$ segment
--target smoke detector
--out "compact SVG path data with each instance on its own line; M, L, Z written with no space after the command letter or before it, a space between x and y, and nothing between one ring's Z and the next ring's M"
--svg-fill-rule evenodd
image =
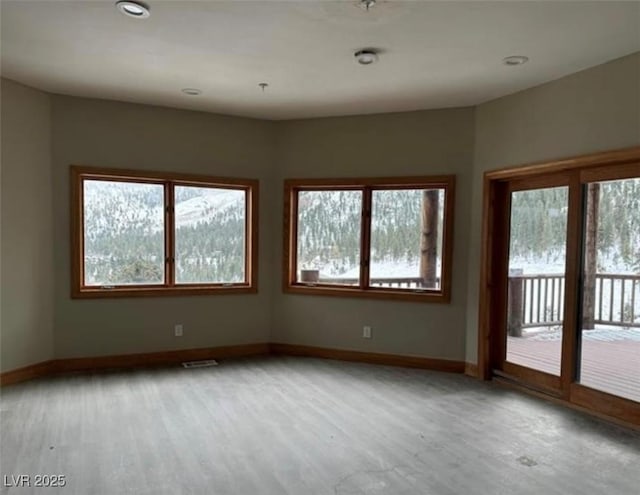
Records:
M361 65L370 65L378 61L378 55L376 51L372 49L362 49L355 52L354 55L357 61Z

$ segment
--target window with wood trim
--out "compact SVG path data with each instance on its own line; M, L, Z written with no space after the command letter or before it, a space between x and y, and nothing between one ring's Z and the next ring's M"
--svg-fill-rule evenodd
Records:
M450 298L455 175L432 177L414 177L363 179L293 179L285 181L284 290L288 292L323 295L388 298L420 301L449 302Z
M257 292L257 215L258 181L178 174L71 166L72 246L72 297L101 297L175 295Z

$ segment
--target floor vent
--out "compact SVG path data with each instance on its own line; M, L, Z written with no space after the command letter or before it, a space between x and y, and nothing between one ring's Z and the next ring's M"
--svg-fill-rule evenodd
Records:
M185 368L199 368L204 367L217 366L218 364L219 363L215 360L202 360L198 361L183 362L182 365Z

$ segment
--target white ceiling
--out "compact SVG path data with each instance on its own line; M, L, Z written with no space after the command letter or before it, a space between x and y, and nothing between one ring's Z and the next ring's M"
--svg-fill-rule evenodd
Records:
M152 17L141 21L123 16L112 1L59 1L1 0L2 75L49 92L153 104L275 120L337 115L360 114L473 105L545 82L640 50L640 2L592 2L570 1L535 2L381 1L367 13L356 1L148 1ZM356 64L352 52L363 47L381 49L380 61L371 67ZM505 55L529 55L530 63L515 68L501 65ZM188 86L202 89L203 95L190 98L179 91ZM262 81L270 83L264 94L257 85Z

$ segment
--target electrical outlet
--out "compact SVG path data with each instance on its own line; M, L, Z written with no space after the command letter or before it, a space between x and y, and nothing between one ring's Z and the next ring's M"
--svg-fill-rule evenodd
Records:
M183 325L181 324L176 324L174 327L174 336L177 337L182 337L183 335Z
M371 339L372 337L372 330L371 326L364 326L363 329L363 338Z

